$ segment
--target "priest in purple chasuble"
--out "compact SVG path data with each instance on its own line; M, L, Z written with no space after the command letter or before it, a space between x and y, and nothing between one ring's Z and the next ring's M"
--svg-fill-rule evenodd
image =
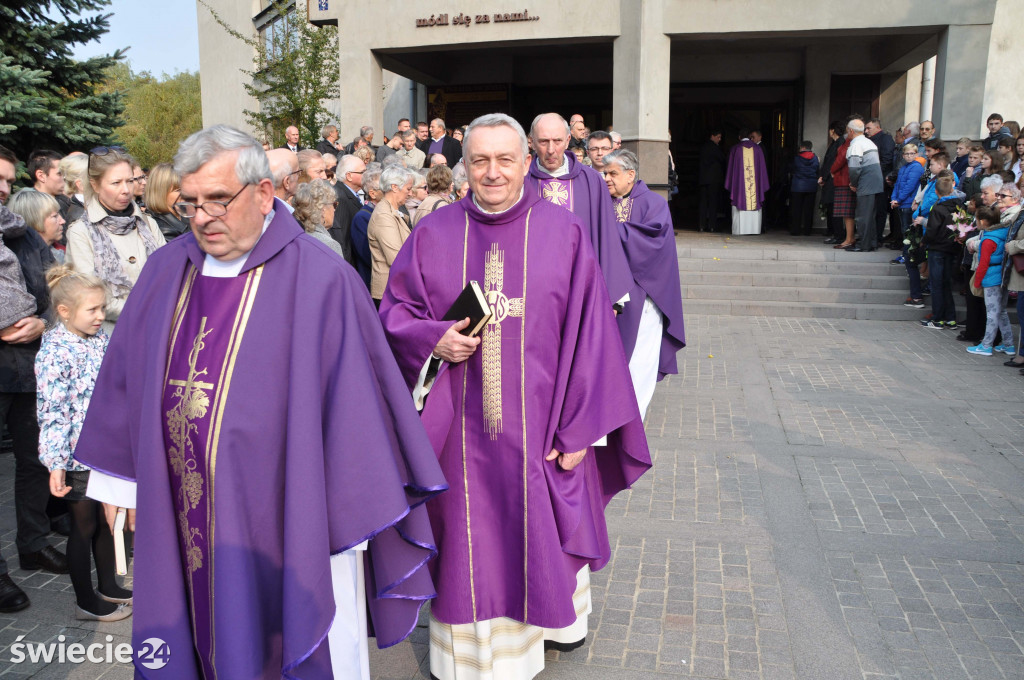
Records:
M630 303L626 305L618 320L641 415L645 416L657 384L665 375L678 373L676 355L685 345L685 337L678 260L670 209L665 199L651 191L643 181L636 179L639 168L637 156L624 148L604 156L604 176L613 201L617 221L625 228L623 246L636 284L630 292Z
M138 507L135 554L133 644L137 651L150 638L162 640L169 655L160 669L137 664L138 677L183 679L206 678L369 678L365 635L370 629L381 647L400 642L414 629L420 607L436 593L426 566L436 549L424 503L447 486L362 281L353 269L303 230L273 195L273 181L265 153L253 138L225 125L192 134L180 147L174 163L182 178L178 212L191 219L192 232L153 253L127 302L102 366L75 456L93 469L88 495L113 505Z
M729 194L732 204L732 234L761 234L762 222L761 212L765 195L769 187L768 175L763 153L759 145L751 141L748 130L740 130L740 142L730 149L726 173L725 187Z
M489 114L470 124L464 148L471 191L467 198L424 217L395 260L380 310L386 335L415 399L451 490L427 503L439 553L431 568L439 595L431 606L430 672L439 679L530 679L544 667L544 645L578 646L584 642L590 608L588 572L602 568L611 556L603 509L615 494L628 487L652 465L611 303L586 228L576 216L523 189L529 161L526 138L520 125L505 114ZM477 338L459 334L469 321L442 321L450 306L470 280L481 284L494 316Z
M584 225L606 282L609 297L619 309L628 301L628 292L634 286L629 266L622 248L621 230L615 220L610 198L600 173L578 162L574 154L567 151L570 136L568 124L558 113L549 113L536 116L531 127L530 142L535 153L526 182L527 190L554 204L573 212Z

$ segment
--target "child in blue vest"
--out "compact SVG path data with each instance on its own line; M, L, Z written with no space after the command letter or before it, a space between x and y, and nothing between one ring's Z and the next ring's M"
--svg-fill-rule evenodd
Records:
M50 491L53 496L66 498L70 507L72 525L67 544L68 568L77 603L76 616L79 620L114 621L126 618L132 614L132 593L116 584L114 540L105 520L101 503L85 496L90 469L75 460L74 453L109 338L102 329L106 307L106 288L95 276L76 272L66 265L57 265L46 272L52 303L60 322L44 334L35 361L39 433L39 458L50 472ZM99 590L94 590L91 573L95 561Z
M979 254L978 264L973 283L975 287L983 289L987 317L985 334L980 344L967 347L968 353L991 357L994 351L1012 355L1016 353L1009 318L1005 308L1005 299L1002 287L1002 266L1005 256L1005 245L1008 236L1009 224L1002 226L998 209L991 207L980 207L976 214L976 221L981 234L978 238L977 249ZM1007 344L992 346L998 330Z

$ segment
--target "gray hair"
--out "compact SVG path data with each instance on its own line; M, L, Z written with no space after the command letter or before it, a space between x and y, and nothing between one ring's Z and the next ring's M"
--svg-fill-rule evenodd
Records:
M426 186L427 182L426 176L427 170L420 168L412 171L413 177L413 189L421 186Z
M331 135L337 132L337 126L330 124L326 124L321 130L321 136L325 139Z
M236 177L241 184L255 184L265 179L274 182L267 156L260 142L249 135L231 126L218 124L194 133L181 143L174 158L174 169L183 178L198 171L201 167L223 153L238 151L235 167Z
M313 232L319 226L324 226L323 217L323 208L334 203L337 199L337 194L327 181L320 179L300 184L293 198L294 210L293 215L307 232Z
M338 166L336 169L336 174L342 176L349 172L353 172L357 166L357 162L361 162L361 159L353 155L350 154L346 155L341 155L338 160Z
M616 131L612 131L609 133L613 141L614 142L621 143L622 139L622 134Z
M1020 203L1022 198L1022 193L1020 189L1016 185L1011 183L1007 183L1001 187L1000 191L1005 191L1010 194L1010 198L1016 203Z
M916 122L911 122L906 125L906 129L909 130L911 137L915 137L919 136L920 132L920 123Z
M982 190L992 188L993 192L997 192L1003 188L1003 180L998 174L994 174L982 179L979 188Z
M54 197L49 194L37 191L31 188L25 188L13 195L8 204L8 209L13 213L20 215L28 225L38 232L43 232L45 220L54 212L59 212L60 206Z
M333 160L337 165L338 158L337 154L330 153L325 151L322 156L326 164L329 160Z
M431 125L436 124L441 127L446 129L445 121L444 120L439 118L434 118L436 119L431 120Z
M608 165L616 164L625 172L631 171L638 172L639 165L637 156L631 151L624 149L618 149L607 154L602 158L606 169Z
M364 139L374 134L374 128L370 126L364 126L360 128L360 137Z
M563 123L565 130L565 134L568 138L570 134L570 127L568 122L560 114L554 113L541 113L534 118L530 127L530 137L535 138L535 129L541 118L548 115L554 115Z
M410 129L402 132L401 135L402 139L409 139L410 137L414 137L416 133L415 133L414 129Z
M407 184L414 181L414 173L400 165L394 165L383 170L380 179L380 187L382 192L386 193L392 190L393 187L403 188Z
M453 178L453 189L456 194L468 183L468 177L464 176Z
M382 169L379 164L374 163L365 170L362 177L362 187L368 198L370 191L381 192L380 183Z
M848 121L847 128L855 132L862 133L864 132L865 126L864 122L860 118L855 118Z
M478 128L485 128L508 127L515 131L519 137L522 156L523 160L529 155L527 137L522 127L514 118L502 113L494 113L481 116L472 121L466 131L463 143L464 152L464 156L468 155L465 150L469 143L473 131Z
M399 166L406 167L405 160L396 154L386 156L382 159L381 164L382 169L395 166Z

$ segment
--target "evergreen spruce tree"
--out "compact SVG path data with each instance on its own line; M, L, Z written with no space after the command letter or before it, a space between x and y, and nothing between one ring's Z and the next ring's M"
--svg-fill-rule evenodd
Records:
M101 90L106 70L120 60L124 52L78 61L72 55L72 46L96 40L107 31L109 14L83 17L81 13L98 11L109 4L109 0L14 0L0 3L0 143L12 149L24 161L32 149L47 148L63 152L87 149L111 141L114 128L121 124L122 106L119 93Z

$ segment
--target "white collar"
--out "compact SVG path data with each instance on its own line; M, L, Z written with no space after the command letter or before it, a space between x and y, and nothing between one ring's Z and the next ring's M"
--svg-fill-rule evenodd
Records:
M498 211L490 211L483 208L478 202L475 195L472 196L474 205L483 213L493 215L500 215L510 210L521 201L524 193L525 184L521 189L518 199L508 208Z
M435 139L436 138L431 138L433 142L437 142L442 140L442 139L447 135L443 134L441 136Z
M204 260L202 275L217 278L232 278L238 276L246 262L253 249L230 261L222 261L215 258L211 254L206 254ZM265 218L261 234L265 233L275 215L275 211L273 208Z
M548 173L553 177L559 178L569 173L569 160L568 156L564 155L562 165L555 171Z

